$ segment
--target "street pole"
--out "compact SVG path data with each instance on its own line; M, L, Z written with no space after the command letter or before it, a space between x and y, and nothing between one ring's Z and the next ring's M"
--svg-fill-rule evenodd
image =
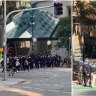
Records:
M74 45L73 38L74 40L73 36L74 32L73 34L73 8L72 4L73 6L73 1L71 1L71 34L70 45L71 47L70 51L71 55L70 53L71 57L70 55L71 59L70 57L71 61L71 68L73 69L74 67L74 56L73 58L74 54L73 52L75 51L73 50L74 48L73 49ZM74 75L71 75L71 79L73 82L73 78L72 80L73 76ZM71 72L75 71L73 70L71 70ZM73 90L72 89L72 91L73 91Z
M29 21L31 21L32 29L32 38L33 38L35 37L33 36L34 32L33 34L34 29L33 31L34 24L33 17L33 9L31 12L32 14L29 15L31 15L31 19L33 19ZM34 43L33 39L32 40L32 52L34 52Z
M35 8L23 9L12 11L11 12L7 14L7 17L6 14L6 0L4 0L4 40L3 44L4 48L4 81L8 80L7 79L7 73L6 69L7 61L6 63L7 59L7 43L6 30L6 23L10 15L12 15L14 13L23 12L27 11L31 11L32 9L32 11L38 9L42 9L46 8L55 7L53 5L49 6L39 7Z
M7 79L7 75L6 68L7 64L6 66L7 60L7 55L6 57L7 52L7 48L6 41L7 43L6 32L6 0L4 0L4 40L3 44L4 50L4 79L2 80L6 81Z
M70 49L71 41L71 37L69 37L69 49L68 47L69 51L69 59L71 54Z
M84 37L83 48L83 62L85 62L85 34L84 32L83 39Z

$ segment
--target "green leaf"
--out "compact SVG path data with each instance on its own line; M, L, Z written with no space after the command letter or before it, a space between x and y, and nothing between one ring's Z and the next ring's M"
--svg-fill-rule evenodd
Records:
M66 47L68 51L69 45L69 38L71 35L71 18L70 17L66 17L64 18L60 18L58 25L58 27L55 33L56 36L59 37L59 40L56 45L57 48Z

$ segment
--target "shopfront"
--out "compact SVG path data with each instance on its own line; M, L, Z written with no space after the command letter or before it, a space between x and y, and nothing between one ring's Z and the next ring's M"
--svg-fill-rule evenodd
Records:
M91 58L95 59L96 57L96 37L91 37L87 39L85 43L85 54L86 58Z

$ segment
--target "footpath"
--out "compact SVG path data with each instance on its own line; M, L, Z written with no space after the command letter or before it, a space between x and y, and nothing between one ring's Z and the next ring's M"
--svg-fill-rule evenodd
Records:
M14 85L22 82L26 82L26 80L17 78L12 78L8 76L7 75L7 80L4 81L4 75L3 77L4 73L1 72L3 70L1 69L0 68L0 88L1 86L5 86Z
M7 78L6 82L5 80L4 82L3 78L0 78L0 86L4 86L13 85L23 82L27 81L23 79L11 78Z
M0 96L42 96L42 94L32 91L21 88L15 88L14 85L17 84L27 82L27 80L25 79L21 79L8 76L8 77L6 81L2 80L4 79L4 76L2 75L4 75L1 71L0 69Z
M93 87L84 87L83 85L79 85L78 81L76 80L72 82L73 84L73 90L84 91L96 91L96 87L92 88Z

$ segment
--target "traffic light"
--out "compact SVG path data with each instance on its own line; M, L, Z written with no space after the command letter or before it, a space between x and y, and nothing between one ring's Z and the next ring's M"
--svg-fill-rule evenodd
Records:
M64 4L60 3L55 2L54 5L54 14L57 15L62 15L63 13L63 5Z

